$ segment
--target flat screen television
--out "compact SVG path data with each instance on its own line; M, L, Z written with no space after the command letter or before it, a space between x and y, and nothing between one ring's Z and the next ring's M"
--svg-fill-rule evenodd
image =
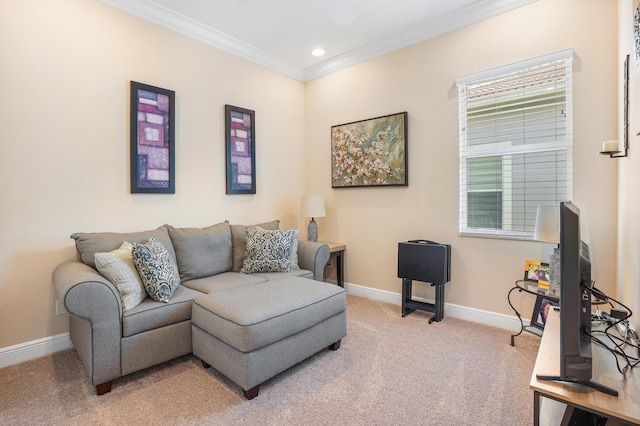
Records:
M592 286L591 271L591 263L588 245L582 241L580 233L580 210L571 202L560 202L560 280L560 376L536 376L541 380L551 380L578 383L617 397L617 391L592 380L592 346L590 334L591 330L591 290Z

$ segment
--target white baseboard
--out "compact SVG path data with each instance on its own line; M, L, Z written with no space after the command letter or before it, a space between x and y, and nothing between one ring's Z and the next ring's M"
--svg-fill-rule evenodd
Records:
M2 368L55 353L67 349L72 348L73 346L68 333L64 333L44 338L0 349L0 368Z
M0 349L0 368L2 368L72 348L73 346L68 333L64 333ZM492 312L453 304L445 303L445 317L451 317L514 331L520 329L520 323L517 317ZM402 300L401 294L352 284L345 283L345 288L349 294L375 300L399 305L398 312L400 315L400 308ZM415 298L432 304L433 300Z
M444 318L449 317L456 318L486 325L515 331L520 329L520 322L517 317L454 304L445 303ZM345 288L348 294L385 302L395 304L399 306L398 311L400 315L402 300L402 294L357 285L353 284L345 283ZM435 301L416 297L415 300L431 303ZM525 324L529 323L525 320Z

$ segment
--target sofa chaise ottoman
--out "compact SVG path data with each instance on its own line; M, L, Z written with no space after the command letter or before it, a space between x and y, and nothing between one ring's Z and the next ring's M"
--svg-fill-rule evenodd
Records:
M325 348L338 349L342 338L346 336L346 302L344 288L298 277L284 277L267 282L198 297L193 301L192 322L193 354L201 359L205 367L212 366L241 387L247 400L258 395L260 384Z
M282 279L284 283L315 284L339 293L334 296L347 300L342 288L322 281L325 267L330 255L328 246L315 242L297 240L297 231L279 229L279 221L275 220L254 226L234 225L225 222L203 228L176 228L166 224L154 230L124 233L105 232L72 234L77 250L77 259L66 261L55 268L52 278L59 301L69 313L69 333L74 346L98 395L109 392L115 379L192 352L192 319L193 301L206 295L230 297L232 293L249 294ZM173 277L171 282L178 287L164 300L155 300L146 284L141 288L139 272L130 259L137 248L163 246L160 265L169 267L157 269L153 275L161 283L164 275ZM261 263L246 253L253 253L260 259L269 252L281 254L284 262L293 266L285 271L260 270L244 271L248 256L254 266ZM313 345L318 351L342 338L328 321L319 319L318 325L331 336L332 342L321 341ZM249 296L233 299L238 302L225 308L238 311L238 315L250 315L249 308L241 301ZM108 258L115 266L110 274L104 275L96 260ZM292 311L288 294L280 293L281 312ZM270 341L265 347L279 347L272 329L263 331ZM289 249L275 250L277 239L287 237ZM284 342L296 342L296 331L285 333ZM254 342L247 358L253 360L260 351ZM255 380L243 380L229 373L243 387ZM256 328L248 327L250 339L257 339ZM269 314L256 304L255 309L266 318ZM269 367L264 369L270 375L279 368ZM222 332L209 331L211 336L222 337ZM258 236L265 239L264 251L260 246ZM256 375L259 368L251 367L252 377ZM314 310L310 307L300 307L310 314ZM240 355L238 370L246 358ZM337 315L345 322L344 316ZM276 284L273 289L281 288Z

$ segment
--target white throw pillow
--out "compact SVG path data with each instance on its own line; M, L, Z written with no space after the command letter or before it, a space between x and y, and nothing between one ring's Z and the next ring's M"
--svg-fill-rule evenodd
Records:
M126 241L119 248L110 252L95 254L95 263L98 271L116 287L120 294L123 311L129 310L142 302L147 296L146 290L133 261L132 251L133 245Z

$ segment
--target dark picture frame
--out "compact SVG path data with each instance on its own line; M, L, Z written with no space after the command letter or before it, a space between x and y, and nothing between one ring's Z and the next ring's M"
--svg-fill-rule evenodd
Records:
M559 301L556 299L549 298L542 295L538 295L532 312L530 325L543 331L545 326L549 310L559 306Z
M331 178L332 188L367 187L408 186L407 135L408 135L407 112L388 115L339 125L331 126L331 165L332 169Z
M131 193L175 193L175 92L173 91L137 82L131 80L130 85L130 189Z
M226 142L225 146L226 156L226 194L256 194L256 169L255 146L255 111L231 105L225 105L225 126Z

